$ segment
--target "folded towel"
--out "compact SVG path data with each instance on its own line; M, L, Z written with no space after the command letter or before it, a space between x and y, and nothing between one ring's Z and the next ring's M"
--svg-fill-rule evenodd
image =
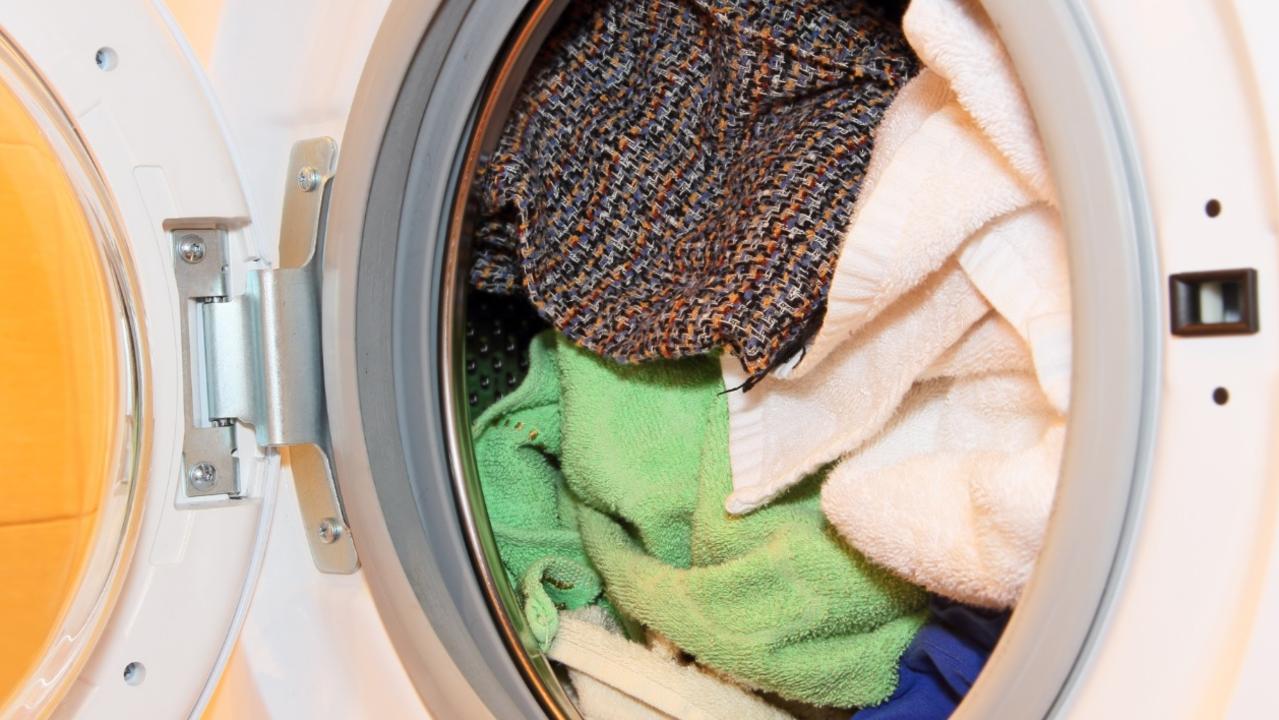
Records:
M839 243L871 155L872 132L890 101L916 69L892 6L879 0L582 0L571 4L532 67L491 160L477 179L478 218L472 283L494 292L525 292L545 318L571 338L596 352L627 362L694 355L730 347L754 376L763 373L805 338L823 309Z
M674 718L693 720L717 720L724 717L739 720L785 720L792 717L742 688L710 674L691 664L682 664L659 647L654 649L626 639L603 608L590 607L564 614L560 621L560 629L547 655L566 667L577 702L577 708L585 720L667 720Z
M895 688L897 662L922 620L923 593L868 562L835 536L820 509L817 482L810 482L784 500L744 518L726 516L722 504L731 487L727 449L727 414L717 362L702 358L621 367L561 339L557 349L562 382L562 469L568 486L581 503L576 513L587 555L603 579L608 597L618 611L668 638L703 665L725 673L748 686L814 705L848 707L882 702Z
M569 493L555 459L561 454L559 370L554 337L545 332L535 337L528 348L528 376L517 388L486 411L473 424L472 436L483 499L505 571L524 603L523 611L535 638L544 651L556 634L561 608L580 608L601 598L602 583L587 559L577 527L574 500Z
M994 220L1035 206L1034 217L1006 234L1019 242L985 251L1003 258L1013 252L1023 258L1021 272L1005 272L995 263L988 272L975 272L981 253L970 247L964 266L984 295L1004 298L1015 292L1029 298L1034 317L1057 315L1054 325L1069 328L1069 312L1068 271L1056 200L1036 126L1009 59L986 14L975 0L913 0L902 22L907 38L927 67L897 96L876 133L876 149L839 256L824 322L800 362L791 364L779 377L797 377L820 367L822 359L846 343L858 330L940 266L968 240ZM1042 379L1060 372L1054 353L1052 365L1039 370ZM1068 399L1060 390L1049 393L1063 410ZM1007 309L992 299L1002 314Z
M902 24L909 43L925 65L944 79L985 136L1039 200L1055 203L1055 192L1037 127L1012 63L992 23L977 0L912 0Z
M961 249L957 259L970 279L1001 316L1007 319L1031 353L1038 381L1056 410L1064 415L1068 411L1071 373L1071 324L1069 280L1065 241L1057 211L1043 203L1037 203L1013 213L987 227Z
M1030 373L1001 373L930 381L916 387L883 433L832 470L823 490L823 507L840 534L874 561L935 592L973 605L998 608L1012 606L1031 571L1049 514L1064 434L1064 421L1052 408Z
M1034 122L1007 56L987 18L975 0L913 0L903 22L907 38L927 67L900 93L877 131L876 149L837 263L824 321L807 351L746 393L730 393L733 490L725 507L738 514L762 507L807 474L844 458L832 475L823 504L838 529L867 556L939 593L985 605L1012 603L1034 560L1055 482L1070 381L1070 304L1064 236ZM887 427L913 410L898 406L916 383L947 377L958 387L980 382L983 375L1014 372L1039 392L1012 394L1029 404L1007 409L1037 431L1018 435L1023 444L972 445L922 444L893 463L879 463L875 479L863 478L866 461L896 436ZM952 543L932 554L901 551L915 525L932 527ZM928 490L914 472L950 486L949 497L965 507L910 501ZM727 359L721 367L728 386L740 384L743 374ZM888 482L904 482L911 492L884 490ZM941 566L922 568L909 564L926 560ZM990 561L988 568L962 566L980 560ZM1015 471L1022 486L1009 487Z
M1010 323L997 313L992 311L976 324L919 376L918 380L922 381L946 377L959 377L989 373L1016 372L1031 373L1034 369L1027 347Z
M727 394L732 430L733 491L725 504L729 512L742 513L757 509L822 466L855 449L878 432L891 417L918 377L962 338L975 323L988 313L989 307L957 263L953 261L884 312L818 370L793 380L766 380L749 392L734 391ZM725 357L720 360L726 386L735 386L745 379L735 359Z
M953 99L928 117L894 152L873 187L861 195L839 257L831 287L826 318L805 355L789 373L795 377L818 369L826 357L841 347L862 328L950 259L962 244L991 221L1033 203L1035 199L980 132L964 109ZM894 104L888 111L889 118L897 111L910 112L910 108ZM934 83L935 77L925 72L917 82ZM902 97L910 101L925 95L921 93Z

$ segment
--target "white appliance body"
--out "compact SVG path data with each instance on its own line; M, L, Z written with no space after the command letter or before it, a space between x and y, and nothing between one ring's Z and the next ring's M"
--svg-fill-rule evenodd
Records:
M289 149L304 137L333 136L340 149L336 184L346 182L375 150L362 136L346 137L362 99L374 105L381 96L366 86L391 85L384 46L408 27L428 26L441 0L223 0L216 2L0 0L0 30L21 49L57 96L94 154L124 224L145 326L150 425L143 523L123 593L101 640L57 711L63 717L241 717L475 717L490 710L431 633L413 635L414 653L406 653L407 580L372 561L352 575L321 574L311 561L290 475L272 452L241 451L248 483L244 500L210 502L185 497L179 485L182 370L176 298L165 227L173 218L219 218L232 228L232 285L242 285L246 269L274 264ZM1065 211L1079 197L1075 160L1093 151L1086 141L1072 142L1078 115L1055 111L1053 95L1071 88L1047 84L1058 56L1036 44L1037 23L1070 12L1090 33L1110 81L1099 88L1122 110L1117 137L1144 202L1131 221L1154 236L1154 254L1132 259L1156 275L1157 292L1116 297L1147 305L1145 359L1158 373L1146 376L1141 429L1071 427L1076 446L1092 433L1131 433L1138 469L1118 500L1095 510L1114 519L1107 585L1088 617L1084 649L1063 659L1066 684L1056 680L1050 708L1061 717L1279 717L1279 691L1268 677L1279 664L1279 478L1273 429L1279 426L1279 335L1267 330L1279 315L1279 162L1279 51L1268 37L1279 24L1279 7L1269 0L1055 0L1020 8L1017 0L985 1L1023 75L1055 168ZM1181 338L1170 335L1166 278L1171 273L1241 267L1257 268L1262 333L1239 337ZM1050 603L1038 602L1014 616L1010 637L961 711L972 717L999 716L1008 683L1036 684L1037 678L1017 676L1026 658L1055 650L1056 617ZM1087 531L1070 510L1089 496L1065 486L1043 563L1059 578L1071 565L1068 538ZM1112 301L1091 279L1105 274L1085 252L1071 254L1077 303ZM362 556L390 543L386 528L359 524L370 510L353 497L352 525ZM361 409L330 383L335 433ZM326 299L341 298L343 275L326 267ZM121 671L131 661L147 665L145 682L126 684ZM119 64L107 72L92 61L102 46L118 52ZM1108 382L1100 373L1076 378L1078 389ZM404 50L388 67L403 73L412 59ZM1141 337L1115 338L1117 358ZM1048 579L1035 578L1029 593L1049 593ZM1213 402L1217 387L1229 389L1228 404ZM1203 212L1209 199L1221 203L1219 217ZM353 321L326 317L326 331ZM1084 222L1067 220L1071 233L1087 232ZM247 429L240 448L255 447Z

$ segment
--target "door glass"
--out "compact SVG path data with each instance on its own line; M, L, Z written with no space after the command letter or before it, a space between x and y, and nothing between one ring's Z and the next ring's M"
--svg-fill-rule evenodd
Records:
M133 467L137 425L131 319L121 289L126 284L103 187L70 122L16 52L0 36L0 497L0 703L0 714L33 715L58 697L82 662L109 608L123 561L135 482Z

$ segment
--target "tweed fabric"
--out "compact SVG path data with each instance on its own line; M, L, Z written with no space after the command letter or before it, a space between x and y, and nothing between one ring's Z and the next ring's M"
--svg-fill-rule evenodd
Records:
M872 134L885 108L916 67L891 3L860 0L580 0L572 5L535 62L492 157L480 172L472 283L481 290L527 293L539 312L573 341L622 362L689 356L724 347L738 357L749 375L759 377L797 348L821 318L837 252L872 150Z

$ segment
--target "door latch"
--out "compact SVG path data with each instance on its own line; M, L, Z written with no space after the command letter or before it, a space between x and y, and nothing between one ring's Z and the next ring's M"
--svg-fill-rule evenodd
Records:
M334 476L324 394L319 287L328 190L335 167L337 147L330 137L296 142L291 154L281 227L280 267L248 270L245 293L233 296L229 293L227 233L225 227L173 229L174 267L182 309L185 421L183 476L187 496L242 497L244 485L236 461L236 422L252 427L258 447L277 450L291 469L313 559L321 572L352 573L359 565Z

